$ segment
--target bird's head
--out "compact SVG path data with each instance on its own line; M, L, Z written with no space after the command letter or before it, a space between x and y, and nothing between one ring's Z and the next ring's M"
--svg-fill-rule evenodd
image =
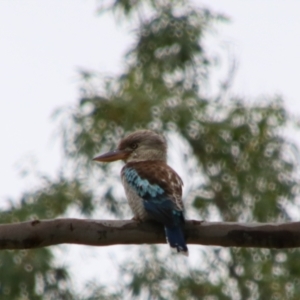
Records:
M116 150L103 154L94 158L95 161L106 162L110 162L118 160L123 160L126 162L139 161L160 160L165 162L167 153L167 146L165 138L161 135L149 130L140 130L130 134L121 140Z

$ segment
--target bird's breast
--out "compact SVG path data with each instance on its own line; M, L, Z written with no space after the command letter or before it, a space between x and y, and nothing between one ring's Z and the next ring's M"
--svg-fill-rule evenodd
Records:
M148 215L144 207L143 200L137 193L135 189L129 184L125 177L126 176L122 176L122 181L125 191L126 196L130 207L135 217L141 220L145 220L148 219Z

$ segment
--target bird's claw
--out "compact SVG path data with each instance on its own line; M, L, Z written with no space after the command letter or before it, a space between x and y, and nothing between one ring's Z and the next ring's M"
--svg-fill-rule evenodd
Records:
M135 215L132 219L132 220L137 222L140 223L143 221L138 217L136 216Z

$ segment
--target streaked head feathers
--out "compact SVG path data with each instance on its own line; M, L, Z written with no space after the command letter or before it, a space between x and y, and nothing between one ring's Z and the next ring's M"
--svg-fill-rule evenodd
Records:
M121 140L116 150L107 153L94 158L94 160L105 162L109 162L117 160L123 160L127 162L136 161L144 161L155 160L166 161L167 157L167 144L165 138L161 135L153 131L147 130L140 130L130 134Z

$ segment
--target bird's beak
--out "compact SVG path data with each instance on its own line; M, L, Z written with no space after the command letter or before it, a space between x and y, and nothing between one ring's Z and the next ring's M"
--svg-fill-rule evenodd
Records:
M93 160L101 162L112 162L118 160L122 160L127 159L131 152L130 151L120 150L114 150L101 155L94 158L93 159Z

